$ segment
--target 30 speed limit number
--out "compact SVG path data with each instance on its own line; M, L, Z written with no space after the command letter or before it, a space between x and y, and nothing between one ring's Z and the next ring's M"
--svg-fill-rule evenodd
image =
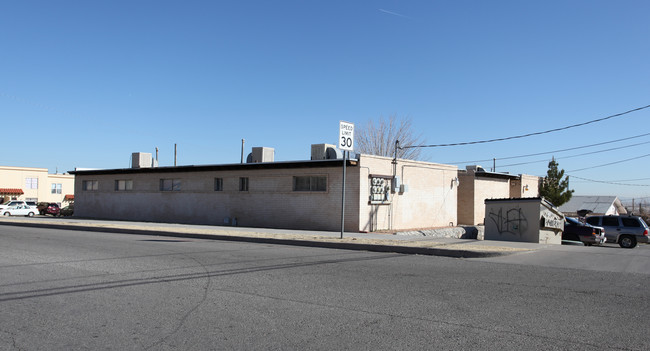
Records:
M341 150L353 151L354 147L354 124L348 122L340 121L340 126L338 146Z

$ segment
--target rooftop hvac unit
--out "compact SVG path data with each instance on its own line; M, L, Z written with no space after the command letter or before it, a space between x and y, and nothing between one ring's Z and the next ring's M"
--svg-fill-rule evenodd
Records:
M248 155L247 159L247 163L274 162L274 149L267 147L252 147L252 153Z
M485 170L482 166L478 165L470 165L466 166L466 168L467 171L480 172L485 172Z
M132 155L132 160L131 164L132 168L149 168L158 166L157 160L153 159L151 153L134 152Z
M311 160L318 160L337 159L342 158L342 152L333 145L329 144L311 144Z

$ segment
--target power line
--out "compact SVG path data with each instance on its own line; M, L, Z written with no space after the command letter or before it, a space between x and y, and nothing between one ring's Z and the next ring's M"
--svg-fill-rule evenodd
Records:
M587 145L569 148L551 151L546 152L542 152L524 155L504 157L496 157L495 159L500 160L512 159L543 155L546 154L551 154L585 148L603 145L632 139L650 135L650 133L643 134L630 137L613 140L605 142ZM477 160L468 161L452 162L442 162L448 164L464 164L494 161L494 157L493 159Z
M611 165L625 162L642 158L650 156L650 154L646 154L641 156L618 161L605 164L598 165L574 170L566 171L569 172L574 172L592 169Z
M590 124L622 116L627 114L645 109L650 107L650 104L642 107L637 108L620 113L597 119L564 127L551 129L549 130L502 138L501 138L468 142L444 144L399 146L399 149L432 147L439 147L460 146L478 144L487 143L510 140L545 134L565 130Z
M631 184L621 183L613 181L606 181L596 180L569 175L567 174L568 177L573 178L579 179L591 182L601 183L614 185L631 186L637 186L646 187L650 186L650 185L644 184Z
M636 179L619 180L609 180L612 182L624 182L637 181L646 180L650 180L650 178L638 178Z
M630 147L646 144L650 143L650 142L645 142L628 145L615 148L609 148L611 149L593 151L574 155L566 156L558 158L554 158L557 160L561 160L565 159L578 157L592 154L596 154L606 152L613 151ZM548 158L543 160L538 160L519 163L514 164L500 165L499 167L503 168L504 167L509 167L522 165L535 163L542 162L548 162Z

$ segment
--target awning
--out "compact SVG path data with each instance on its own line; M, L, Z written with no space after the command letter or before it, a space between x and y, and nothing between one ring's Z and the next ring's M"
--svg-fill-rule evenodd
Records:
M70 194L64 196L64 200L62 201L74 201L74 195L68 195Z
M8 195L12 196L19 195L23 195L24 193L22 189L16 188L0 188L0 195Z

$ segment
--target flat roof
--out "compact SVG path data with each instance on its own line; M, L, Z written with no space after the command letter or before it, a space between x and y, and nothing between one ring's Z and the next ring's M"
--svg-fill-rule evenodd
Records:
M343 159L332 159L328 160L285 161L281 162L245 163L213 165L196 165L174 166L159 167L137 168L109 169L103 169L81 170L69 171L68 173L75 175L98 175L121 174L158 173L174 173L195 172L218 171L248 170L271 169L288 169L311 168L336 167L342 167ZM358 160L347 160L347 166L358 166Z
M491 172L483 171L478 171L474 173L474 174L476 178L487 178L508 179L520 179L520 175L515 175L504 173Z

